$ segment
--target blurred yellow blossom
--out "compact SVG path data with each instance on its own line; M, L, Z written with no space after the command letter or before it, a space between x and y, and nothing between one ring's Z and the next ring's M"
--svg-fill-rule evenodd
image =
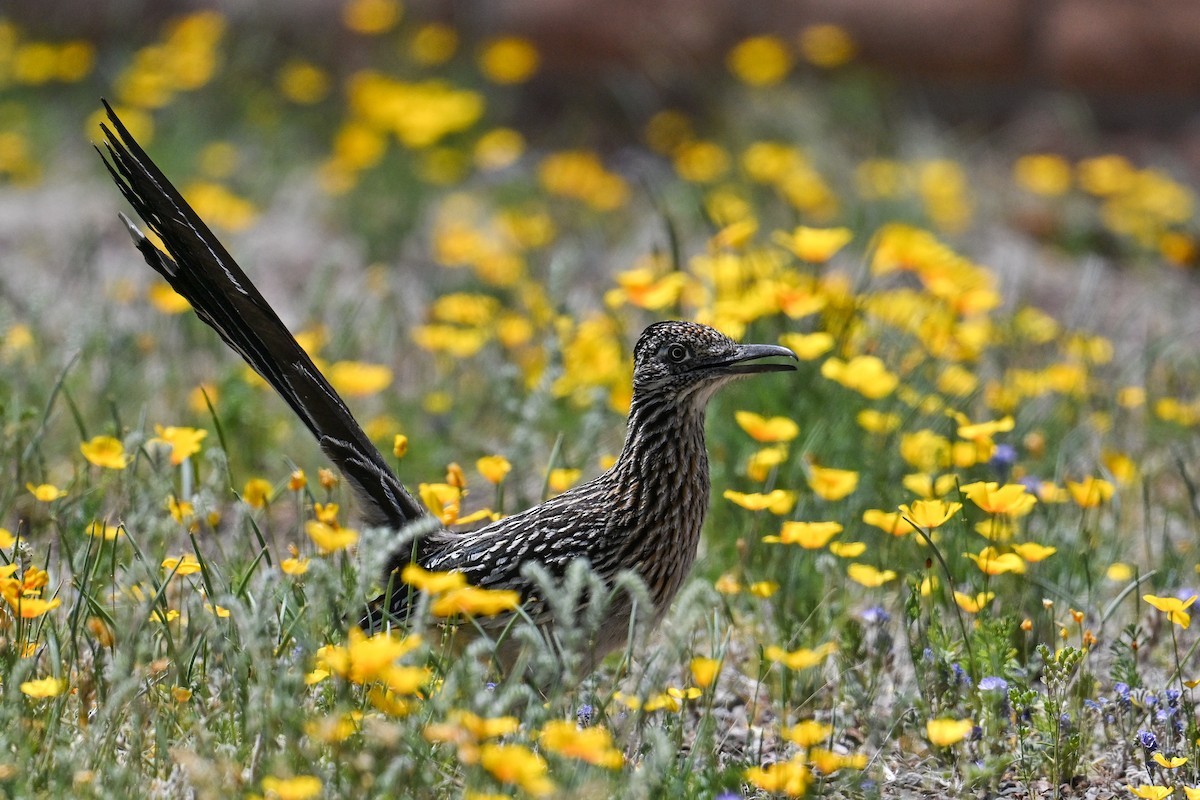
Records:
M843 65L853 59L857 51L857 47L850 35L843 27L833 24L814 24L803 29L800 34L800 49L805 59L814 66L830 69Z
M108 436L94 436L79 446L79 450L88 461L97 466L109 469L124 469L129 465L130 457L125 454L125 445L121 444L121 440Z
M745 770L746 781L759 789L772 794L780 794L792 797L804 796L813 780L813 775L807 766L799 760L794 759L770 764L763 767L751 767Z
M763 541L769 543L797 544L806 549L823 549L831 539L844 529L840 523L831 521L819 522L785 521L782 526L780 534L776 536L769 535L763 537Z
M399 23L403 10L400 0L350 0L343 6L342 21L348 29L364 35L375 35L384 33L392 29Z
M927 720L926 733L932 745L939 747L947 747L958 743L965 739L974 727L973 721L969 719L962 719L943 718Z
M309 520L306 524L306 532L316 545L321 553L325 554L345 549L355 544L359 538L357 532L351 529L331 525L315 520Z
M26 489L40 502L48 503L66 496L68 492L48 483L35 485L31 483L26 483Z
M767 647L764 651L765 659L781 664L791 670L797 670L806 669L823 663L828 657L837 652L837 645L832 642L827 642L815 648L801 648L794 651L787 651L780 647L772 645Z
M477 471L490 483L499 484L511 470L511 465L506 458L500 455L492 455L479 458L476 462Z
M789 233L778 231L773 235L772 240L792 252L799 259L809 263L820 264L826 262L854 237L849 228L815 228L800 226Z
M858 485L859 476L858 472L844 469L827 468L814 465L810 468L807 480L809 486L817 495L828 501L837 501L854 492Z
M1063 195L1070 190L1072 183L1072 166L1060 156L1049 154L1035 154L1019 157L1013 167L1014 178L1019 186L1028 191L1035 194L1052 197Z
M869 399L879 399L888 395L896 388L899 378L888 370L882 360L875 356L864 355L854 357L848 362L835 358L828 359L822 364L821 371L823 376L853 390L857 391Z
M547 775L549 767L542 758L525 746L518 744L496 744L489 742L482 745L479 752L479 764L500 782L517 786L529 794L535 796L548 796L556 790L556 786Z
M766 86L778 83L786 77L792 66L792 57L783 41L773 36L766 35L748 38L738 43L727 55L726 64L729 70L742 82L751 86Z
M735 411L735 420L739 426L755 440L766 443L791 441L799 434L799 426L790 418L778 416L768 418L749 411Z
M518 84L528 81L538 69L540 62L540 57L536 48L528 39L514 36L506 36L497 38L485 43L479 55L479 66L484 75L493 82L504 85Z
M860 563L853 563L847 566L847 575L853 581L869 588L875 588L893 580L898 576L894 570L881 570L871 565Z
M548 751L610 769L619 769L624 763L623 753L615 746L610 731L600 726L581 728L575 723L562 720L550 720L543 725L539 738L541 745Z
M189 457L199 452L201 448L200 442L207 436L207 430L185 427L155 425L157 436L150 442L167 444L171 450L170 460L173 465L180 465Z
M66 690L67 684L65 680L52 677L23 681L19 687L21 692L27 696L37 699L41 699L58 696Z
M392 383L393 377L392 370L386 366L355 361L339 361L331 365L328 371L329 382L341 393L353 397L369 396L385 389Z
M780 343L792 350L801 360L814 360L833 348L835 343L833 337L827 332L816 332L808 334L791 333L783 334L780 338Z
M490 590L467 585L444 593L431 603L431 612L436 616L451 616L459 614L469 616L490 616L517 609L520 604L520 596L518 592L509 590Z
M977 613L985 607L995 596L995 592L980 592L973 596L956 590L953 594L956 603L965 611L972 614Z
M1086 508L1095 507L1110 500L1114 493L1114 487L1110 482L1090 476L1079 482L1067 480L1066 487L1071 497L1077 505Z
M278 73L277 82L283 96L293 102L305 105L315 104L326 97L330 88L330 77L324 69L310 62L299 60L292 60L285 63Z
M743 493L732 490L725 490L723 497L741 507L753 511L768 510L772 513L780 516L790 513L796 502L796 492L777 489L767 493Z
M973 561L981 571L988 575L998 575L1006 573L1024 574L1026 570L1026 563L1016 552L1000 553L993 547L987 546L977 554L969 553L963 555Z

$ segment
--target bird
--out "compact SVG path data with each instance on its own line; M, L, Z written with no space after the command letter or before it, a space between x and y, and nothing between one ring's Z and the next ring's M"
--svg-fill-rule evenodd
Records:
M137 142L106 101L108 124L101 123L106 153L97 149L111 176L136 213L164 244L161 250L126 217L121 216L145 261L190 303L196 314L275 389L316 438L326 457L338 468L359 498L364 523L397 531L418 530L420 535L388 555L381 580L389 590L368 604L359 624L370 631L405 623L414 606L414 592L396 578L410 562L433 572L461 573L472 586L518 592L522 613L541 627L554 627L553 613L530 565L562 581L572 563L583 560L610 589L624 572L638 576L651 599L650 626L662 619L695 560L709 500L710 480L704 430L706 405L717 390L733 380L756 374L796 370L794 365L765 359L798 359L790 349L774 344L740 344L712 327L676 319L649 324L633 347L632 396L623 448L606 472L542 503L469 532L454 532L441 525L401 482L340 397L226 249ZM616 592L591 641L591 664L626 642L634 601L628 593ZM483 621L495 631L507 621Z

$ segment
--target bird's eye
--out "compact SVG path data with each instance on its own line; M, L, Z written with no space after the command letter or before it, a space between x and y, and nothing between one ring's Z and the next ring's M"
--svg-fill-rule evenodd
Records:
M684 362L688 357L688 351L686 347L680 344L673 344L667 348L667 356L669 360L676 364Z

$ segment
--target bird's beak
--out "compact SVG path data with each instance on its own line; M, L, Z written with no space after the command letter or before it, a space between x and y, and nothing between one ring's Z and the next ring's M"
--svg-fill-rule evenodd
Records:
M726 374L749 374L785 371L792 371L797 368L792 364L770 363L746 363L766 358L783 357L798 361L796 354L789 349L781 346L761 344L738 345L734 354L720 365Z

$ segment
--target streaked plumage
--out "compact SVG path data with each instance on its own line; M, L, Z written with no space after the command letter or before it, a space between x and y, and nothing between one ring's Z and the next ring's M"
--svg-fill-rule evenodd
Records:
M710 397L723 384L746 374L793 369L788 365L756 361L768 357L794 357L790 351L773 345L740 345L710 327L681 321L654 323L643 332L634 349L634 385L626 441L614 466L602 475L540 505L468 533L451 532L434 525L427 511L402 485L331 386L217 239L158 169L109 108L114 132L105 127L110 173L135 210L164 243L167 256L126 220L142 255L221 337L275 388L315 436L328 457L341 470L360 497L367 523L401 529L416 522L433 531L391 556L383 580L394 587L390 597L374 602L363 623L371 628L387 617L403 621L412 595L393 575L413 558L428 570L462 572L474 586L520 591L527 611L538 623L549 624L549 612L523 568L528 563L539 563L552 577L562 577L570 563L584 558L607 583L627 569L643 579L653 599L655 620L664 614L693 563L709 497L709 472L704 440L704 411ZM596 658L623 642L628 628L629 597L618 596L593 644Z

